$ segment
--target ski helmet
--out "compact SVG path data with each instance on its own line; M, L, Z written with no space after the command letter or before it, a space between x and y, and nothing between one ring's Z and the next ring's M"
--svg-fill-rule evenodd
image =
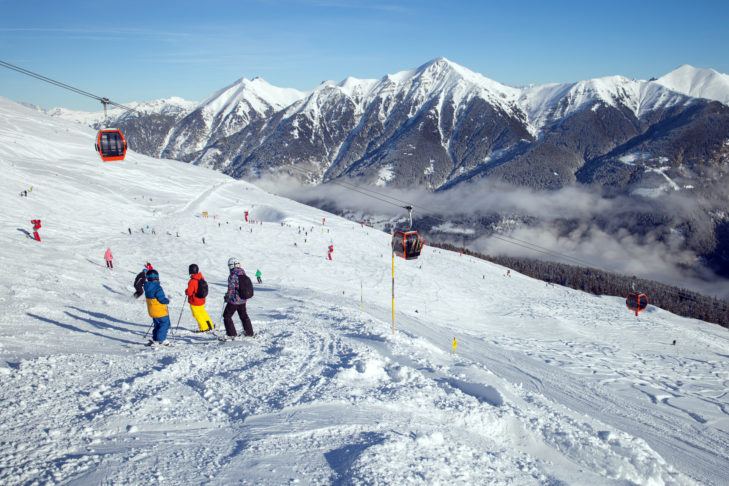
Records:
M234 267L238 267L240 266L240 262L238 258L234 257L232 257L228 259L228 265L229 269L233 269Z
M192 275L199 273L199 268L197 264L192 264L190 265L189 266L189 274Z
M157 270L153 269L152 269L148 271L146 275L147 280L159 280L159 274Z

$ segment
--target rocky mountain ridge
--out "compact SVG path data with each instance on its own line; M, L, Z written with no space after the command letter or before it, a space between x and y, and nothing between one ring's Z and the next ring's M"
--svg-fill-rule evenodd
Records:
M653 176L658 169L682 187L689 184L695 168L722 167L726 161L729 136L729 75L684 66L658 79L638 81L616 76L569 83L515 88L498 83L441 57L417 68L386 76L378 80L348 78L338 83L326 81L309 92L274 87L259 78L239 80L197 104L178 99L131 104L143 114L111 112L112 124L124 130L132 148L143 153L209 166L238 177L252 177L283 170L314 184L344 177L364 183L437 190L489 176L536 189L554 189L575 183L594 184L624 191L673 189ZM55 111L51 114L73 119L73 114Z

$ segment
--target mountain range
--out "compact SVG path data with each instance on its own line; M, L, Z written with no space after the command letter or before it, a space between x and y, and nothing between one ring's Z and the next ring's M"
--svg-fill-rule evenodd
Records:
M723 165L729 151L729 75L685 65L658 79L640 81L614 76L577 82L513 88L499 83L440 57L417 68L384 77L378 80L348 78L338 83L324 82L309 92L275 87L260 78L239 80L197 104L177 98L130 104L139 112L111 111L111 123L126 132L133 151L209 166L240 178L293 167L306 171L308 182L323 182L341 177L355 178L361 182L402 187L417 186L435 190L487 176L538 189L555 189L575 182L630 189L667 189L667 177L685 185L702 168ZM56 109L51 114L99 126L100 114L85 114Z
M125 132L131 149L150 156L174 159L209 167L238 178L252 179L271 174L290 174L312 186L339 180L365 185L444 192L483 181L498 181L535 191L554 191L571 187L585 188L608 198L628 197L636 210L622 211L617 218L590 216L603 232L626 230L641 237L665 242L679 234L685 242L679 248L690 250L713 269L729 276L729 205L724 190L729 158L729 76L710 69L699 69L686 65L656 79L636 80L613 76L569 83L519 87L506 86L444 58L437 58L419 67L375 79L348 78L340 82L327 81L307 92L272 86L261 78L241 79L197 103L175 98L130 104L137 112L111 111L111 124ZM659 199L665 196L686 195L701 207L677 218ZM51 114L99 127L102 115L55 110ZM499 219L466 216L463 223L477 226L476 235L490 230ZM567 232L578 223L569 220L564 226ZM529 215L517 215L524 223Z

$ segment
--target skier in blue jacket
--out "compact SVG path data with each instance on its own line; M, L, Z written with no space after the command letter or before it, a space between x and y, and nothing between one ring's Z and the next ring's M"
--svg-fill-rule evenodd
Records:
M149 314L153 319L154 326L152 340L147 344L151 346L157 344L168 345L165 341L170 325L169 314L167 306L169 300L165 295L159 281L159 275L157 270L152 269L147 272L146 276L147 280L144 286L144 290Z

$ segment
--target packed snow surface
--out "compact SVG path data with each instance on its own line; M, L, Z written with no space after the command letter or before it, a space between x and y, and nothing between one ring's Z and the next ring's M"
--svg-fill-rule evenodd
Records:
M388 235L260 190L255 186L200 167L129 153L123 162L103 163L93 150L93 131L0 99L1 232L0 323L0 484L138 485L145 484L429 484L598 485L725 484L729 475L729 341L726 329L650 307L636 318L620 298L594 296L537 281L493 264L426 247L418 261L395 260L394 332L392 304L392 263ZM220 335L228 257L237 255L250 275L261 269L264 278L247 307L258 337L221 343L212 335L191 332L197 327L183 298L188 265L197 262L211 289L206 306ZM152 263L170 300L172 348L145 348L151 322L144 301L132 298L132 281L147 260ZM30 219L41 218L40 243L28 238ZM102 256L108 247L114 254L114 270L107 270ZM327 246L334 245L333 260L327 258Z

